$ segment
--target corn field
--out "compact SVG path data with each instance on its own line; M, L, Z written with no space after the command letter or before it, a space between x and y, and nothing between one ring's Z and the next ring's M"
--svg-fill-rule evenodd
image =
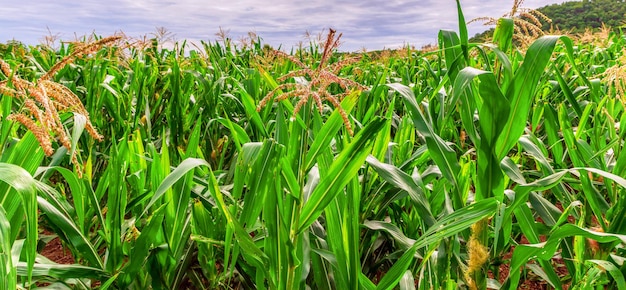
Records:
M234 45L230 39L193 46L182 42L167 50L155 39L138 46L119 37L100 38L92 43L62 43L58 49L7 44L0 57L0 289L519 289L626 289L626 182L625 121L626 35L617 30L594 41L579 41L574 36L544 35L523 46L514 41L516 20L499 18L492 41L469 44L465 20L459 3L459 31L440 31L436 51L403 50L383 55L337 53L341 35L330 28L326 41L286 52L272 50L258 39L245 46ZM41 254L52 240L60 241L71 263L62 263Z

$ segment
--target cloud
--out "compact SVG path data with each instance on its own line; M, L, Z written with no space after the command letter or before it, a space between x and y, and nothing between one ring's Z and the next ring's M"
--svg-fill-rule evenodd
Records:
M14 39L30 44L37 44L42 37L48 34L48 29L54 34L59 34L62 39L73 39L75 35L95 34L108 35L120 30L131 36L137 37L155 32L156 27L164 27L179 39L214 41L220 27L230 31L230 35L234 40L253 31L271 46L291 47L302 41L306 41L303 36L307 31L316 34L327 28L331 27L343 33L343 50L352 51L363 48L372 49L393 48L409 43L418 47L435 42L439 29L458 30L458 24L455 1L449 0L444 1L428 0L418 1L392 0L388 1L368 0L345 0L340 2L327 0L244 0L216 1L186 0L175 1L167 0L118 0L98 1L90 0L72 3L64 1L25 0L4 2L0 14L0 43ZM499 17L510 9L513 1L487 0L461 0L466 20L481 16ZM534 8L564 1L552 0L529 0L524 2L524 7ZM485 27L475 24L468 27L470 35L483 31Z

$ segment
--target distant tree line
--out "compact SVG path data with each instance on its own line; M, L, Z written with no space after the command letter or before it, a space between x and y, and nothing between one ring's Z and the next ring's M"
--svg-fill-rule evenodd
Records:
M626 6L626 1L620 0L583 0L585 1L569 2L550 5L536 9L552 19L552 27L577 33L582 32L587 28L597 28L601 27L603 23L610 27L616 28L625 24ZM551 24L546 24L543 29L549 29Z
M544 23L543 29L547 31L553 28L572 33L583 33L587 27L593 29L599 28L604 24L613 28L619 28L626 24L626 0L585 0L581 1L573 1L549 5L536 9L552 20L552 23ZM477 34L470 40L474 41L480 41L490 38L494 29Z

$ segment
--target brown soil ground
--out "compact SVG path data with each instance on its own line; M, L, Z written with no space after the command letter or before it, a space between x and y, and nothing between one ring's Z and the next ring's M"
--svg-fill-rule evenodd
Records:
M41 252L41 256L42 255L55 262L61 264L71 264L75 263L74 257L71 255L70 251L64 248L59 238L57 237L48 243L47 243Z

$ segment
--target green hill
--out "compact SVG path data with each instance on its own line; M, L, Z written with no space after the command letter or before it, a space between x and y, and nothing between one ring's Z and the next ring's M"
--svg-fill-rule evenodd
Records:
M595 29L599 28L604 24L610 27L617 28L625 24L626 14L626 2L615 0L586 0L582 1L573 1L549 5L536 9L552 20L552 23L545 23L543 29L548 31L552 28L573 33L581 33L588 28ZM484 32L475 35L470 41L478 41L490 38L493 31L493 28Z

